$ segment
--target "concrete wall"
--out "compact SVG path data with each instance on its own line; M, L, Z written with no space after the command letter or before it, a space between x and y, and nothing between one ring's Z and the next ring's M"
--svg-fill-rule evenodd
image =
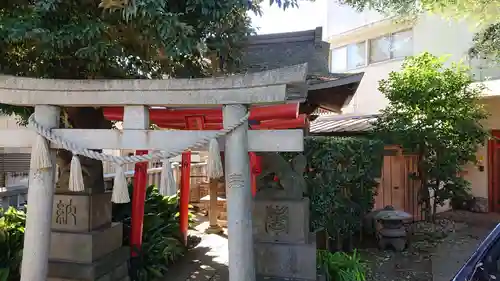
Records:
M16 118L12 116L10 116L0 115L0 129L16 129L20 127L17 123ZM2 148L4 153L30 153L32 149L28 148L17 148L5 147L7 148Z
M334 1L327 1L327 5L326 34L326 38L330 38L332 36L341 34L379 21L384 19L385 17L374 11L359 13L353 9L346 5L342 5Z
M478 166L473 164L467 165L466 169L466 173L463 178L467 179L471 184L472 192L474 196L478 196L488 198L488 169L489 169L488 165L487 146L485 142L485 145L479 149L476 155L479 160L484 167L484 171L480 171ZM496 96L483 99L483 102L486 110L490 111L490 115L488 118L483 124L485 128L489 130L496 129L500 129L500 113L498 110L500 107L500 96Z

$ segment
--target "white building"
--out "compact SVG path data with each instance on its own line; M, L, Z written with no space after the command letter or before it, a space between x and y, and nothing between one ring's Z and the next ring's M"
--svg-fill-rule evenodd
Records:
M373 11L360 13L347 6L338 4L333 1L327 1L327 19L326 28L327 40L330 44L330 72L365 72L364 76L358 89L350 104L344 108L342 112L359 115L376 113L387 105L387 100L378 90L378 81L388 77L388 72L399 70L405 56L416 55L425 51L437 56L449 55L449 62L463 61L471 66L474 77L480 81L484 81L488 88L484 94L484 102L491 115L484 125L491 131L493 135L500 136L500 77L500 66L485 60L469 60L467 54L471 46L474 33L474 26L465 22L449 21L434 15L423 15L415 21L401 23L387 18ZM468 167L465 177L472 182L473 195L489 198L490 210L500 211L500 153L500 142L492 139L478 153L478 158L482 163Z

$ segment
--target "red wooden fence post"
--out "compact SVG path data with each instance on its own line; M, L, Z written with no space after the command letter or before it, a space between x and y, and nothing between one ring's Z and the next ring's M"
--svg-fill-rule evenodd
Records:
M191 152L187 151L182 153L181 168L181 180L180 203L180 226L184 241L185 245L187 245L188 224L188 220L190 191L190 180L191 158Z

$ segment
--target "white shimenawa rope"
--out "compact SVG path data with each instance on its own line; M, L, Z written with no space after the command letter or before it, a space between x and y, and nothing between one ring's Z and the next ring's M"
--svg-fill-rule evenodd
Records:
M115 176L112 199L113 203L126 203L130 202L127 184L122 165L150 161L157 159L165 159L163 168L165 175L162 177L173 177L172 172L168 170L170 166L168 159L179 155L186 150L190 150L204 146L210 143L209 148L209 153L213 158L218 155L219 159L209 159L209 170L211 170L211 178L222 176L222 168L219 151L212 151L218 148L216 139L229 133L245 123L249 117L249 112L234 124L215 133L213 135L202 138L181 148L176 148L171 151L153 151L149 154L144 155L118 156L102 153L81 147L74 143L66 140L51 129L46 128L35 121L34 113L28 120L29 124L38 134L32 154L32 159L39 159L34 161L32 169L43 169L51 167L45 162L49 161L48 146L43 144L45 143L41 136L60 145L65 149L73 153L73 158L71 162L70 175L70 191L82 191L84 188L80 162L77 155L81 155L92 159L114 163L118 165ZM161 193L172 193L168 190L171 183L171 179L162 179L165 183L160 187Z

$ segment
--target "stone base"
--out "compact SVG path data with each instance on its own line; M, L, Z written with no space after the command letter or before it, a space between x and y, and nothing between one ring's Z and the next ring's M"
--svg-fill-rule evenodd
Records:
M266 277L308 280L317 280L316 255L316 245L315 240L311 238L307 244L269 243L271 242L258 242L254 243L255 254L256 274Z
M66 261L80 263L90 263L121 247L122 243L123 225L120 223L113 223L111 227L90 232L84 233L77 233L52 231L50 240L56 243L51 243L51 247L49 257L50 260Z
M219 225L215 225L217 226L209 226L205 231L205 233L210 234L218 234L223 233L223 230L221 226Z
M391 237L383 237L379 238L379 249L384 250L391 246L394 250L399 251L403 251L407 246L407 242L406 238L402 237L397 238Z
M53 281L65 280L92 281L116 281L127 280L128 274L128 261L130 254L130 247L123 247L91 263L79 263L53 260L49 261L48 280Z

